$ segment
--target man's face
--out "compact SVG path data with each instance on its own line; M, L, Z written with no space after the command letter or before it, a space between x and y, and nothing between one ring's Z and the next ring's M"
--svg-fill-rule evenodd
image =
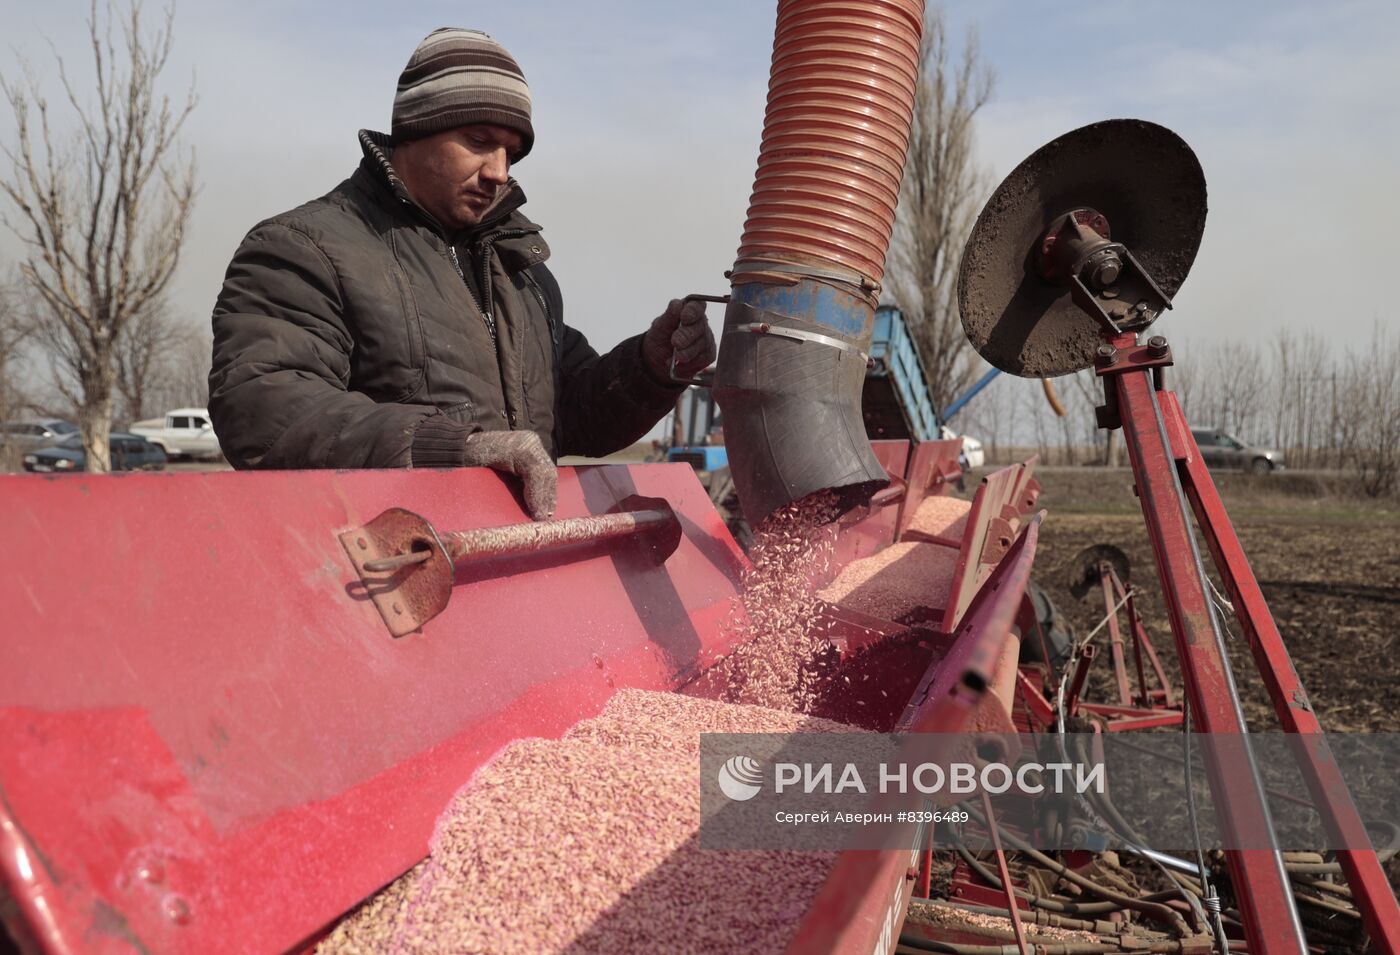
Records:
M512 129L489 124L476 124L461 127L401 144L395 148L392 159L393 166L415 200L447 230L455 231L478 224L507 182L511 161L523 147L522 137Z

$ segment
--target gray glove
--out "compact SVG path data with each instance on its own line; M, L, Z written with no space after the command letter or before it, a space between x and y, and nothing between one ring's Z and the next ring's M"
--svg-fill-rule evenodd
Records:
M671 380L670 364L673 352L676 360L675 376L682 379L692 377L714 361L717 347L706 316L704 301L685 301L677 299L671 301L663 314L654 319L643 339L642 349L647 368L654 378L664 382Z
M464 466L480 466L515 475L521 479L527 511L536 521L550 518L555 510L557 489L557 469L535 431L522 430L518 431L486 431L473 433L464 441Z

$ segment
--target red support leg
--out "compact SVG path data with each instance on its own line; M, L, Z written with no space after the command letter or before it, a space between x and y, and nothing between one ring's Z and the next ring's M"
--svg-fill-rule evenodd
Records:
M1174 394L1165 391L1160 398L1187 494L1284 731L1312 736L1300 748L1299 763L1314 800L1337 846L1356 846L1366 839L1364 826L1322 734L1322 727L1310 703L1250 566ZM1400 907L1374 851L1339 849L1337 855L1347 882L1353 893L1376 952L1392 955L1400 951Z
M1147 634L1135 606L1133 594L1128 593L1125 605L1136 641L1143 648L1154 671L1160 687L1161 702L1168 707L1175 705L1171 682L1162 665L1149 636Z
M1149 369L1108 371L1127 446L1179 655L1194 725L1201 733L1246 735L1247 731L1210 598ZM1226 853L1233 884L1241 887L1238 900L1250 950L1270 953L1307 952L1292 893L1278 848L1236 849ZM1219 758L1206 760L1211 791L1227 838L1235 845L1273 845L1271 819L1260 778L1252 766L1226 765Z
M1075 714L1079 705L1079 700L1090 668L1097 653L1095 646L1091 643L1082 646L1078 658L1074 661L1074 669L1066 696L1065 705L1066 712L1071 715Z
M1107 614L1107 624L1110 646L1110 656L1121 704L1127 706L1132 705L1132 699L1127 672L1123 641L1118 621L1117 604L1111 578L1101 576L1100 581Z
M1133 654L1138 683L1139 695L1138 702L1145 707L1152 706L1153 698L1146 679L1143 658L1143 645L1145 641L1145 634L1135 614L1129 609L1128 619L1133 641ZM1107 573L1112 577L1113 591L1118 600L1122 600L1126 606L1129 602L1129 594L1118 579L1111 567L1107 567Z
M992 840L998 868L998 874L1001 881L1017 947L1021 955L1030 955L1020 914L1020 906L1001 843L989 793L984 788L980 792L982 807L988 830Z

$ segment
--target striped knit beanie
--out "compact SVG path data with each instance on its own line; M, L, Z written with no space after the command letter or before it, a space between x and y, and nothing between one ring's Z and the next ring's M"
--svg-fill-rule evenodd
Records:
M391 134L395 141L416 139L464 125L484 122L513 129L523 137L523 147L517 160L529 152L535 139L531 121L531 100L526 81L518 64L498 42L480 31L457 28L439 28L426 37L414 51L400 77L393 106Z

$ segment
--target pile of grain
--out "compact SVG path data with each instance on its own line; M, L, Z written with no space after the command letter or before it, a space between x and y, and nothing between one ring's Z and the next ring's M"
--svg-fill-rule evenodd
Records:
M712 733L853 732L855 727L823 719L751 705L732 704L688 697L677 693L659 693L625 688L615 694L599 716L578 723L565 734L566 739L610 745L640 747L669 751L692 761L698 758L701 734Z
M927 497L922 501L909 525L910 530L953 542L960 542L965 529L967 518L971 508L971 502L945 495Z
M728 679L726 697L729 701L798 712L809 712L815 699L813 663L829 644L819 632L816 582L828 576L835 539L826 526L839 516L838 496L832 491L821 491L774 512L757 527L749 554L752 566L741 579L741 612L730 623L745 642L725 661Z
M893 545L874 555L850 563L819 595L823 600L887 620L910 624L927 623L939 616L947 604L958 555L956 548L932 543L907 542Z
M666 694L624 690L595 718L579 724L562 740L526 739L510 744L457 794L437 825L429 858L345 921L318 949L319 955L486 953L756 952L782 949L816 895L835 857L833 853L702 851L696 837L700 814L696 756L702 732L778 732L848 728L787 713Z

